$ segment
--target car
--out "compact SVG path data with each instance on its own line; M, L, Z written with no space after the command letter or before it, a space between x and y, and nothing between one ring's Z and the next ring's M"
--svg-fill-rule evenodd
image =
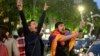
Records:
M85 52L81 52L80 51L79 56L83 56L81 55L86 56L100 56L100 40L98 41L94 41L92 45L90 45L85 54Z
M90 47L87 51L86 54L90 53L90 52L94 54L94 56L100 56L100 41L95 41Z
M84 39L80 39L76 40L76 45L75 43L74 50L75 54L77 54L82 50L87 49L87 47L88 47L90 42L90 38L82 38Z

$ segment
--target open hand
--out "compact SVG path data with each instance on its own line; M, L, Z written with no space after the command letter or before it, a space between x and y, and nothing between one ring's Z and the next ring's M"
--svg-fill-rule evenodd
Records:
M46 11L47 10L49 6L48 7L47 3L45 3L44 8L43 10Z
M16 0L16 5L18 10L22 10L23 8L23 0Z

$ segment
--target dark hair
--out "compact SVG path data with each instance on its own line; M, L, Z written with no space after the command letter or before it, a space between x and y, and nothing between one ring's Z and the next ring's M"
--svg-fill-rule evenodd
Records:
M6 40L7 37L6 32L8 32L2 29L0 29L0 41L3 42L4 37Z
M19 28L17 31L18 34L21 38L23 35L23 28Z
M28 22L28 26L30 26L31 22L34 22L36 20L32 20Z
M17 39L18 37L18 35L13 35L14 39Z
M55 28L59 28L57 27L61 24L65 24L62 22L58 22L55 24Z
M7 35L6 34L9 30L7 26L3 25L0 25L0 41L3 41L4 38L7 39Z

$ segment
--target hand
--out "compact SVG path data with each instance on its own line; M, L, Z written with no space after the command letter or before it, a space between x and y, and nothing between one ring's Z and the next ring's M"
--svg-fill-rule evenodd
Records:
M79 36L79 32L74 32L73 35L74 37L78 37Z
M16 5L18 10L21 11L23 8L23 0L17 0L17 1Z
M82 22L80 22L80 27L81 29L85 26L85 22L80 21Z
M47 3L45 3L44 8L43 10L46 11L47 10L49 6L48 7Z

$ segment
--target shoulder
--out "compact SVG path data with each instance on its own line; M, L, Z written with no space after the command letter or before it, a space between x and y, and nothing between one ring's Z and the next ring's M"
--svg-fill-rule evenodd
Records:
M57 40L55 39L59 39L64 35L61 34L57 31L53 31L51 34L52 37L56 37L53 39Z
M8 39L10 39L10 41L14 42L12 41L16 41L16 39L14 39L13 37Z
M54 31L50 34L53 35L61 34L57 31Z

